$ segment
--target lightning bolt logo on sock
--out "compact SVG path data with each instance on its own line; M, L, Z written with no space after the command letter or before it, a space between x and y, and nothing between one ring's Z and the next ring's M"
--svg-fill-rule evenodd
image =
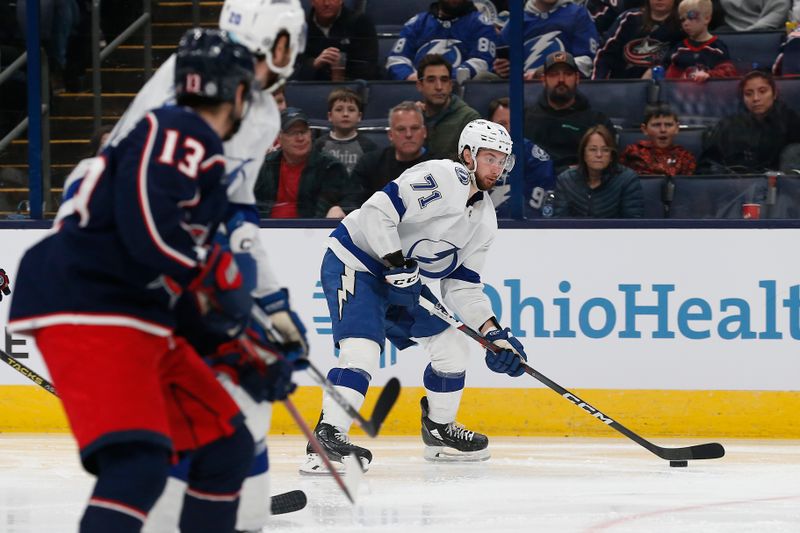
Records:
M352 268L345 266L344 272L341 277L341 288L337 290L338 298L339 316L339 320L342 320L343 306L347 299L349 294L354 295L355 287L355 272Z

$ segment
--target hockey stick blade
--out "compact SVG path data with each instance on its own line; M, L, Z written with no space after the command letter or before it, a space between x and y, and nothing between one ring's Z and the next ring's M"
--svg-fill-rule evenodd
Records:
M643 438L581 399L576 395L553 381L525 363L521 363L525 372L539 381L601 422L611 427L664 460L686 460L713 459L723 457L725 453L723 446L718 443L711 443L679 448L666 448L658 446ZM494 352L499 351L497 347L478 333L459 321L440 303L435 303L424 297L420 297L419 304L428 311L475 340L486 349Z
M373 432L372 436L376 436L392 408L398 399L401 387L398 378L392 377L386 384L381 392L373 410L371 418L368 422Z
M275 495L271 497L270 507L272 515L277 515L295 512L303 509L307 504L307 495L301 490L294 490L288 492Z
M46 379L4 351L0 349L0 358L18 372L45 390L56 396L58 396L54 386Z

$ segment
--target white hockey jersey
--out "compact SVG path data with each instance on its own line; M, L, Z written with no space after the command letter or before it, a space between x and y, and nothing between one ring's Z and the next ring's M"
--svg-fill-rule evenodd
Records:
M258 297L273 293L280 288L263 247L257 239L258 217L255 208L254 187L267 150L272 146L280 128L280 114L274 98L266 91L254 91L246 114L237 133L223 145L229 183L228 198L232 204L237 204L250 223L244 230L248 234L237 235L236 241L256 242L248 251L257 261L256 288L253 294ZM173 54L144 85L113 129L107 143L115 147L149 111L175 102L174 83L175 55ZM236 244L232 236L231 247L236 252Z
M331 236L329 247L343 263L357 271L368 272L383 278L385 267L381 257L401 249L406 258L413 258L418 262L423 284L438 282L445 301L467 324L476 329L493 316L490 302L483 292L481 274L487 254L497 232L497 221L494 207L489 195L481 192L470 198L470 176L464 165L446 159L421 162L407 170L383 189L375 193L358 209L349 214Z

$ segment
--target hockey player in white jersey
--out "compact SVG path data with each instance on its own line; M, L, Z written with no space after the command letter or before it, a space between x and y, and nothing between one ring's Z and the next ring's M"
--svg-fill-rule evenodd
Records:
M271 91L278 87L292 74L296 57L305 47L306 26L304 13L299 0L226 0L221 11L219 27L226 30L253 53L256 59L255 76L262 89L254 94L248 111L235 136L223 144L230 185L227 193L231 207L226 225L231 248L246 282L250 283L255 300L269 315L274 326L295 350L286 357L295 358L308 356L304 325L289 304L288 292L279 285L267 259L267 255L258 236L258 219L253 188L266 151L272 146L280 128L279 112ZM244 390L224 382L246 416L246 421L256 443L256 455L250 477L246 480L241 493L237 524L237 531L260 531L269 518L269 498L268 465L265 437L270 425L271 405L266 402L255 403ZM173 82L175 55L166 60L140 91L113 130L107 142L115 146L149 110L174 102ZM176 529L185 483L173 476L143 529L145 533L172 532Z
M504 349L498 353L486 352L486 364L491 370L517 376L523 373L520 362L527 359L522 345L505 329L501 328L482 289L481 272L497 230L495 210L487 191L513 167L512 142L506 130L500 125L481 119L470 122L461 133L458 148L460 161L432 160L415 165L368 199L361 208L349 214L333 232L321 268L321 279L331 318L335 345L340 349L337 367L330 370L328 377L356 409L361 406L387 337L399 350L418 343L431 358L423 377L426 394L422 399L422 435L427 460L484 460L489 457L488 438L455 422L464 384L469 347L465 336L417 305L421 295L436 300L427 285L438 282L445 302L467 324ZM344 455L357 455L366 470L373 457L369 450L351 443L347 435L352 419L326 394L315 434L332 460L340 461ZM301 473L326 473L319 457L309 449Z

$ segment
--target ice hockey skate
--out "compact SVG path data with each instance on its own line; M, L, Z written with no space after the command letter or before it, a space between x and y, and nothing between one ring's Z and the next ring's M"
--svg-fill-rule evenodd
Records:
M426 460L437 462L475 462L490 459L490 453L488 449L488 439L485 435L469 430L462 425L455 422L447 424L437 424L428 418L429 411L428 400L424 395L421 399L422 417L422 426L421 433L425 447L424 456Z
M320 420L314 430L314 435L327 453L329 459L338 472L347 474L343 460L344 456L353 455L360 460L362 471L366 473L372 460L372 454L368 449L352 444L347 434L330 424L324 423ZM305 463L299 469L302 474L330 474L319 455L313 451L309 443L306 449L307 455Z

